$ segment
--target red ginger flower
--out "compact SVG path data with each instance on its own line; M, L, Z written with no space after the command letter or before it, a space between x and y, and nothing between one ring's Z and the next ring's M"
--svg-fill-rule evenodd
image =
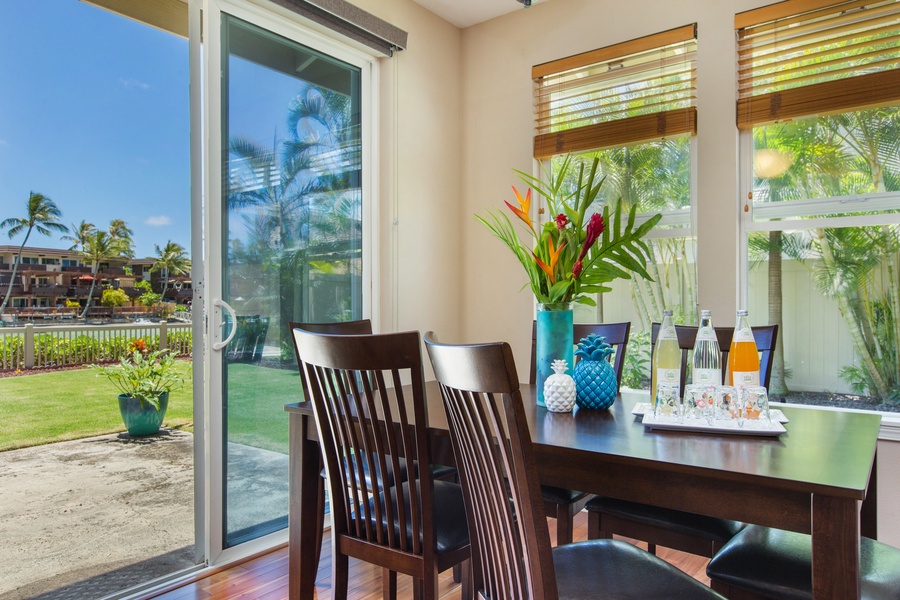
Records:
M577 279L580 275L583 267L582 261L580 260L574 263L572 271L573 277Z
M567 216L563 213L561 213L556 216L556 221L558 230L563 230L568 223Z
M594 213L591 217L586 229L586 236L583 247L578 258L578 262L582 261L590 249L602 233L604 229L604 224L602 215L598 213Z

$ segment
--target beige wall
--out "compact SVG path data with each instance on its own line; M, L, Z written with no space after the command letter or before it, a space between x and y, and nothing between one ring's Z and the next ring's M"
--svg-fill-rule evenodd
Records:
M354 4L409 32L408 49L380 61L379 171L380 206L376 221L379 248L377 261L379 271L375 309L376 326L380 331L434 330L447 339L458 338L462 315L458 294L462 265L458 259L459 249L461 179L460 174L461 115L459 90L461 85L461 31L410 0L355 0Z
M900 548L900 521L897 517L898 513L896 498L900 497L900 475L896 466L900 461L900 438L895 433L894 440L880 440L878 444L878 492L877 496L878 504L878 540L890 545Z

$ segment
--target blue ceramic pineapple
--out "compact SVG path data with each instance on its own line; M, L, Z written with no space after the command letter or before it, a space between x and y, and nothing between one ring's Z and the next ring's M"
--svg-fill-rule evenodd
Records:
M613 348L605 342L605 338L595 334L591 334L579 342L575 355L580 357L580 361L576 364L573 377L575 381L577 390L576 403L580 408L600 410L609 408L614 402L617 391L617 382L615 373L608 359L613 352Z

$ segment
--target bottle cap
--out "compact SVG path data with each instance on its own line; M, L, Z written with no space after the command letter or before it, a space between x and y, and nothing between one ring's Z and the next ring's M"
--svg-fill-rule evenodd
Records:
M742 309L737 311L737 316L748 316L749 312L749 311L745 309Z
M673 311L669 309L665 309L663 312L663 315L666 316L673 316Z
M711 317L711 310L701 310L701 318Z

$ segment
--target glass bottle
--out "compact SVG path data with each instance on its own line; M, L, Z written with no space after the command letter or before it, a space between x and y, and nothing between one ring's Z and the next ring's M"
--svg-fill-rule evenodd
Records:
M700 323L693 351L692 372L692 383L702 385L721 385L720 350L714 327L712 322L710 310L702 310Z
M760 379L760 366L759 355L753 334L747 319L748 310L737 310L737 320L730 348L729 359L730 385L737 386L758 386Z
M655 407L658 383L668 383L680 386L681 351L679 346L675 327L672 318L673 310L664 310L664 316L658 334L651 361L651 403Z

